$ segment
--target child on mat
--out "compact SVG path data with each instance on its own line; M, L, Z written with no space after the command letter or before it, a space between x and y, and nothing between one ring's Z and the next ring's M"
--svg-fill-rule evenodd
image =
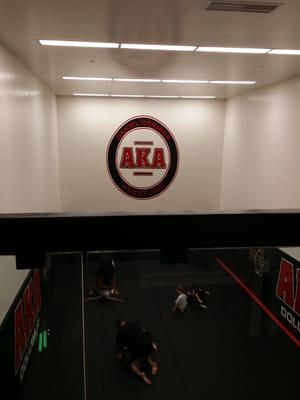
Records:
M178 296L175 301L173 308L173 312L184 312L186 309L188 303L187 301L187 297L182 286L178 286L176 290Z
M198 285L193 285L187 292L187 300L189 304L195 305L199 305L201 308L205 309L209 308L207 306L207 295L211 295L209 291L205 290Z

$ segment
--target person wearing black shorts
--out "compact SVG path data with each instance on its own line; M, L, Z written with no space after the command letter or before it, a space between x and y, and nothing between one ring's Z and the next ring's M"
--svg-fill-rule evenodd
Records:
M98 263L96 271L96 278L97 284L99 289L109 289L111 292L111 294L116 294L117 296L118 292L116 286L116 268L114 260L112 256L107 254L104 254L99 256Z
M95 288L89 292L89 295L94 295L87 300L105 299L121 302L123 301L115 296L119 294L116 286L116 268L114 260L112 256L107 254L101 254L97 260L96 277Z
M153 340L152 335L144 329L139 321L127 322L124 320L118 320L116 323L117 330L116 339L116 344L118 351L118 357L124 360L128 365L132 372L141 378L148 385L153 382L147 377L146 373L141 370L141 366L144 361L147 361L151 367L151 371L152 375L156 375L158 371L158 363L153 361L150 356L153 352L157 350L157 347Z
M189 304L199 306L204 309L208 309L207 302L207 295L210 295L210 292L202 288L198 285L192 285L192 286L187 292L187 300Z

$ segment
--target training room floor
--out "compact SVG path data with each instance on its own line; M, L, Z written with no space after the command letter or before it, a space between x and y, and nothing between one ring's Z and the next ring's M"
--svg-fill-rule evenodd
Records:
M269 323L259 308L227 274L211 258L205 266L202 259L200 267L195 260L191 264L161 265L157 256L142 257L137 255L127 259L117 260L120 295L124 300L123 304L95 301L85 303L87 395L88 400L106 398L116 400L122 397L136 399L170 398L174 400L181 399L191 399L197 396L207 399L249 399L286 395L286 384L295 386L297 373L295 368L298 349L284 334L260 336L258 322L265 325ZM124 369L115 356L116 352L114 344L115 334L114 322L118 318L142 321L143 325L153 334L159 349L155 357L159 362L160 369L151 386L147 386L131 373ZM186 313L178 315L171 312L173 302L176 296L175 288L177 284L191 284L202 283L211 293L208 299L208 310L201 310L189 308ZM91 284L95 270L94 258L90 257L86 288Z
M284 398L297 387L298 377L297 365L299 350L293 342L283 333L276 326L217 263L212 256L193 255L187 264L160 264L158 253L136 253L129 255L116 254L117 272L120 294L124 300L123 304L94 301L84 302L84 330L82 322L82 268L85 264L82 255L70 255L54 256L52 266L52 279L44 296L41 318L41 328L50 330L47 349L39 354L36 343L18 396L20 400L46 400L61 399L84 400L84 373L86 378L86 400L92 400L129 398L133 400L142 399L149 400L165 398L172 400L202 398L209 400L227 399L234 400L249 400L267 398ZM115 339L115 322L118 317L130 320L140 320L153 335L158 345L158 351L155 357L159 363L159 372L149 387L124 368L116 358ZM176 294L175 289L178 284L187 286L197 282L210 291L207 311L189 308L185 314L174 314L171 310ZM88 297L88 291L94 283L96 266L95 255L89 254L88 265L84 270L84 297ZM239 265L239 275L247 282L247 268Z

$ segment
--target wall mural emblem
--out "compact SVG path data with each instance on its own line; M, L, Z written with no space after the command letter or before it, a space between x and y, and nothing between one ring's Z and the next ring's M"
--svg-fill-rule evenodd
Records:
M294 328L295 328L298 334L298 339L300 334L300 271L299 266L291 262L284 258L281 258L279 273L278 275L276 289L276 295L279 300L281 304L280 311L281 316Z
M131 197L139 199L149 199L158 196L170 186L176 175L178 167L179 155L176 142L172 134L168 128L155 118L148 116L137 116L127 121L120 126L114 134L109 144L107 154L107 164L109 173L114 183L121 192Z

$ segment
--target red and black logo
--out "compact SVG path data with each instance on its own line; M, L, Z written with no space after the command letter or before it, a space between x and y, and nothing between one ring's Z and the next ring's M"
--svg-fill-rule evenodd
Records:
M175 177L177 172L179 155L176 142L168 128L159 121L152 117L148 116L139 116L126 121L114 134L108 146L107 159L108 169L111 177L117 188L128 196L140 199L147 199L155 197L167 189Z
M276 294L277 298L281 301L280 313L283 318L287 320L289 324L293 326L298 332L300 335L300 269L295 267L293 263L283 258L281 260L279 273L277 281L276 290Z
M25 371L27 367L32 349L38 333L39 325L38 315L41 308L41 298L40 275L39 269L34 271L29 281L24 290L23 294L18 303L14 313L15 341L15 374L20 370L20 380L22 381Z

